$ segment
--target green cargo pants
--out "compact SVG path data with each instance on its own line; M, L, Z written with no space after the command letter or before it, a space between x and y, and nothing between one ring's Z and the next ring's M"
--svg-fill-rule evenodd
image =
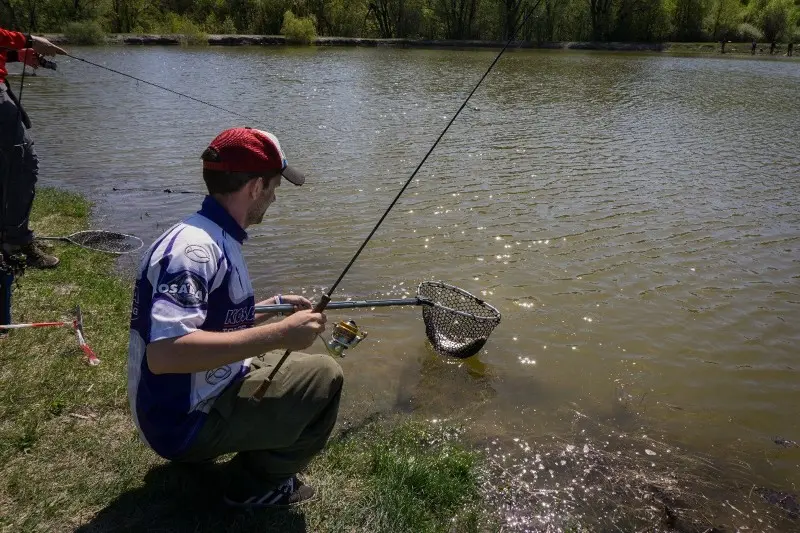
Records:
M337 362L327 354L292 353L277 373L265 395L259 402L250 401L251 395L268 376L282 355L283 351L276 351L252 360L250 371L243 380L231 387L215 400L207 420L189 450L175 461L191 463L206 461L228 453L239 452L231 463L235 471L234 476L240 489L249 486L254 490L270 490L306 467L314 456L322 450L333 429L337 417L343 380L342 370Z

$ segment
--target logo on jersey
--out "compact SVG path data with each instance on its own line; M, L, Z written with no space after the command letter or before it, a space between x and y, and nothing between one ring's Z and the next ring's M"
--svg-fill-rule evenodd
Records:
M206 372L206 382L210 385L215 385L224 381L230 377L232 372L231 367L226 365Z
M210 255L207 250L203 247L198 245L190 245L185 248L184 252L189 259L194 262L199 263L208 263L211 259Z
M182 271L174 274L167 273L164 277L164 281L158 284L157 288L157 293L164 295L179 306L187 308L200 307L206 302L207 292L206 282L202 277L195 273L187 271Z
M224 324L226 326L233 326L248 322L254 321L255 315L255 309L254 305L249 307L245 307L228 310L226 316Z
M138 318L139 312L139 283L138 279L134 286L132 306L131 311L132 319Z

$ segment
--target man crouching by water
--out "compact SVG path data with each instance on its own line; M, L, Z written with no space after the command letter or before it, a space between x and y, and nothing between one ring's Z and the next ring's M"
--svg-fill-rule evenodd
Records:
M209 193L199 211L165 232L145 253L134 288L128 360L128 393L133 418L143 440L159 455L176 462L199 463L233 452L231 485L225 489L225 501L232 505L255 507L292 505L310 499L315 491L296 477L323 448L336 422L343 379L341 367L328 355L294 354L276 375L265 396L258 403L251 400L252 394L265 380L284 350L305 350L325 328L326 316L312 311L310 301L299 295L277 295L258 304L291 303L296 312L276 323L266 323L274 314L254 314L254 293L241 250L249 226L260 223L267 208L276 200L275 191L283 177L295 185L302 185L305 177L289 166L277 140L272 134L251 128L235 128L221 132L203 153L203 177Z

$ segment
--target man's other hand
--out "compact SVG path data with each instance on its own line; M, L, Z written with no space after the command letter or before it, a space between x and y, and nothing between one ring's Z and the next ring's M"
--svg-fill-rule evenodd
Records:
M293 351L305 349L312 345L317 336L321 334L325 329L326 317L324 313L315 313L308 309L303 309L286 318L281 323L285 326L284 343L286 348Z
M39 36L32 36L33 45L32 46L36 53L47 56L51 56L59 54L62 55L66 54L67 52L61 48L55 45L47 39Z
M294 312L305 309L312 309L313 306L311 301L306 298L302 296L296 295L282 295L281 298L282 302L286 304L291 304L294 308Z

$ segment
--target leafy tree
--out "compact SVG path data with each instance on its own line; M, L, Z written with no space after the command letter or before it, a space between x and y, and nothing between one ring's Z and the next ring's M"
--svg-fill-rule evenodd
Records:
M591 21L592 33L592 40L597 41L607 40L609 33L612 9L612 0L588 0Z
M671 5L667 6L671 13L671 18L674 26L673 39L680 41L697 41L704 40L705 36L703 29L703 22L708 10L707 0L670 0Z
M289 40L293 42L299 42L304 44L308 44L316 38L316 22L313 17L296 17L292 11L285 11L283 22L280 32Z
M706 34L710 36L712 40L725 39L729 38L737 32L737 28L742 19L743 11L742 6L738 0L713 0L708 14L706 18L705 29Z
M437 11L440 17L444 22L445 36L449 39L470 39L473 35L472 30L479 4L478 0L437 0L436 4L438 8Z
M760 20L760 25L766 40L770 42L777 41L789 36L792 29L795 9L792 0L770 0L762 10Z
M519 25L537 0L0 0L0 18L5 27L36 32L60 32L69 25L74 36L87 31L96 36L98 25L105 32L187 32L199 39L203 32L278 34L285 23L285 13L289 10L297 20L309 19L315 34L346 37L351 36L505 40L517 29L516 39L544 41L616 40L621 41L697 40L739 38L800 39L800 0L541 0L538 10L520 30ZM302 22L307 30L309 22Z

